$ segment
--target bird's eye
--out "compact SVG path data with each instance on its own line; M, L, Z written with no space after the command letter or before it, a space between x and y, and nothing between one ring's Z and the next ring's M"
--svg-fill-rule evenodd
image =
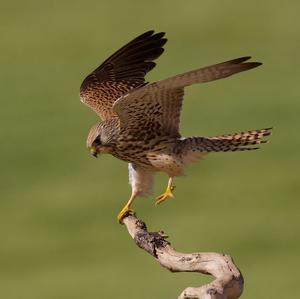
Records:
M99 146L100 144L101 146L101 141L99 135L94 141L95 144Z

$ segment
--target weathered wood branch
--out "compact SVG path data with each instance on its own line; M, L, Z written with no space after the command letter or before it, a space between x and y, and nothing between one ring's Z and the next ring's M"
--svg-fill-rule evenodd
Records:
M164 267L173 272L198 272L204 274L209 274L215 277L215 280L208 284L198 287L188 287L179 295L178 299L234 299L239 298L243 290L243 277L241 273L234 263L232 258L228 254L215 253L211 252L205 253L181 253L174 250L166 239L168 237L162 232L148 232L147 228L145 223L134 215L128 215L123 221L130 235L138 246L146 251L150 254Z

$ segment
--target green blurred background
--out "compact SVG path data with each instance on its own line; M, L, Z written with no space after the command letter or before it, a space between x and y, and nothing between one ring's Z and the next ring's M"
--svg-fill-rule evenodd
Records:
M211 135L274 126L274 134L260 152L215 154L189 168L186 176L176 180L176 198L155 208L153 198L165 188L167 176L157 175L154 197L135 201L135 209L151 230L162 229L168 233L173 245L180 251L210 251L225 252L233 256L245 276L245 290L242 298L289 298L300 292L299 277L300 228L299 139L300 121L299 61L300 40L299 1L219 1L215 0L165 1L45 1L29 0L2 3L0 13L1 53L0 57L1 115L0 282L0 297L8 299L92 298L175 298L186 286L199 286L212 278L197 274L172 274L159 266L152 258L136 247L123 227L117 223L116 216L130 194L125 163L106 155L96 160L89 155L85 147L85 139L90 126L97 121L96 115L79 101L78 91L82 79L109 55L131 39L147 30L166 31L169 41L156 69L147 77L152 81L191 69L246 55L264 63L262 67L227 79L187 89L182 121L182 134L187 135Z

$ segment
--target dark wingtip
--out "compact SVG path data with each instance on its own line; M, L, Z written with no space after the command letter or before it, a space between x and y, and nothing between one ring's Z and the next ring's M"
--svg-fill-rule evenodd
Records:
M234 63L239 64L247 65L247 69L248 67L249 69L257 67L262 65L264 63L259 62L255 62L247 61L249 60L253 57L250 56L245 56L234 60ZM248 62L245 62L246 61ZM243 63L244 62L246 63Z
M251 59L253 57L249 56L245 56L232 60L232 62L237 64L238 63L244 62Z
M166 33L165 32L161 32L155 33L155 30L151 30L147 31L141 34L135 38L135 40L139 39L143 39L149 37L157 39L160 39L165 36Z
M246 67L250 69L258 67L262 65L262 63L258 62L247 62L242 65L248 66Z
M137 38L149 36L154 35L152 34L156 31L152 30L149 30L145 32L138 36Z
M168 40L169 39L164 38L160 40L161 42L161 46L164 46Z
M163 37L164 35L165 37L165 32L160 32L156 33L152 36L157 38L158 38L158 39ZM154 34L154 31L153 32Z
M255 66L253 67L257 67L262 65L264 63L258 62L248 62L251 63L253 65Z
M247 60L249 60L253 57L250 56L245 56L238 58L223 62L218 65L235 65L244 66L248 69L254 68L259 66L263 64L260 62L252 62Z

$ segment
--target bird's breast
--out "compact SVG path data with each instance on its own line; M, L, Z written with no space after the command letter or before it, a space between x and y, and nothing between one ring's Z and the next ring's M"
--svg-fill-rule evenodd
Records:
M166 173L170 176L178 176L183 174L184 172L184 165L181 160L180 158L173 154L166 152L156 152L151 151L147 153L147 158L150 163L155 169L157 171L161 171Z
M170 139L153 139L149 142L146 140L136 140L134 137L130 139L120 139L114 151L113 155L119 159L136 164L144 168L150 169L153 171L160 171L168 173L171 176L175 176L182 175L184 170L184 165L180 156L175 153L173 149L174 142Z

